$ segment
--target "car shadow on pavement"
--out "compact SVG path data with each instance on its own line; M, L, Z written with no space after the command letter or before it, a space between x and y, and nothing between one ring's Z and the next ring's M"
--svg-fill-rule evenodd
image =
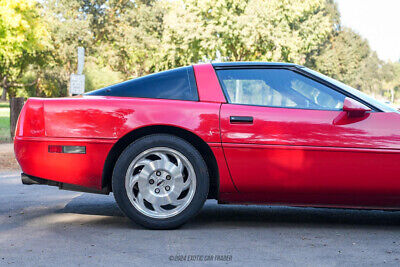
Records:
M241 227L246 226L252 227L256 226L281 227L325 227L327 226L336 228L359 227L364 227L381 228L384 226L392 227L400 229L400 212L373 210L338 209L328 208L311 208L295 207L273 206L262 206L250 205L246 206L232 205L215 205L207 205L193 222L196 227L200 227L205 224L213 224L217 225L226 222L232 223Z
M319 208L309 208L255 205L218 205L215 200L208 200L198 216L187 223L183 228L201 228L205 227L222 228L228 226L252 227L256 226L263 227L272 227L276 226L283 227L332 227L337 228L358 227L382 229L382 227L396 229L400 229L400 211L361 210L347 209ZM128 220L119 209L112 196L104 196L89 194L83 194L74 198L63 208L57 211L60 213L68 213L88 215L108 216L102 219L112 222L121 226L132 227ZM133 228L138 228L134 224Z
M63 209L59 210L59 212L66 213L73 213L90 215L113 216L122 217L124 216L118 207L114 199L112 194L108 195L86 194L81 195L74 198L70 201L68 203Z

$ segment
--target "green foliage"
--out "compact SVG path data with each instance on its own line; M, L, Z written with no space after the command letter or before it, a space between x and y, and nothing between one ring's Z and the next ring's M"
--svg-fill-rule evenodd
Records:
M254 0L250 1L232 0L207 0L203 1L185 0L183 5L178 2L174 2L168 12L165 19L164 46L165 50L163 52L165 59L162 63L170 67L177 65L185 65L203 59L212 59L218 51L225 60L234 61L279 61L304 63L307 54L317 49L333 31L332 20L323 0L310 0L306 1L298 0Z
M26 0L22 1L16 0L9 0L5 1L0 1L0 73L1 87L11 95L15 94L13 89L21 86L15 83L22 76L24 72L30 64L34 64L39 65L44 63L45 57L45 53L51 44L48 41L49 35L47 30L42 21L40 16L37 2L33 0Z
M370 49L368 42L352 30L347 28L343 28L336 32L330 41L323 48L319 50L318 55L314 55L308 63L309 66L331 77L341 81L353 87L370 94L378 98L384 97L388 100L394 101L394 90L396 83L400 78L400 73L396 68L398 64L392 63L385 63L378 58L375 52Z
M81 10L83 1L55 0L43 1L44 8L46 12L42 19L51 33L51 43L53 48L50 52L50 57L46 65L37 71L37 75L40 80L40 87L39 94L54 97L68 95L68 87L70 74L76 72L77 56L77 46L92 47L93 39L93 34L90 25L89 18L92 16L86 16Z
M330 43L327 44L314 59L314 67L319 71L331 77L353 86L359 89L365 89L369 91L374 85L370 83L371 79L368 79L368 84L365 84L365 77L364 77L366 68L375 76L378 71L380 62L375 53L372 52L366 40L362 39L359 35L355 33L350 29L345 28L336 33L333 37ZM373 81L378 77L372 79Z
M7 102L0 102L0 142L5 141L9 141L10 137L10 114L9 103Z
M123 81L123 77L122 73L114 71L109 67L100 67L97 65L93 63L88 63L84 72L86 80L85 83L85 91L90 91L108 86L109 85L117 83Z

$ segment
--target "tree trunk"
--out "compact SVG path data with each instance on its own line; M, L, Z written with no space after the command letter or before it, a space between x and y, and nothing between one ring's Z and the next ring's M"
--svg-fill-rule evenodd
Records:
M391 88L391 103L393 104L394 103L395 91L393 85Z
M6 101L6 98L7 92L6 88L3 87L3 90L1 98L2 101Z
M10 99L10 130L11 138L14 138L16 125L17 123L18 117L22 108L24 104L24 99L23 97L19 97L15 98L14 97Z
M4 101L6 101L8 85L7 84L7 78L5 75L2 79L1 84L1 86L3 89L1 100Z

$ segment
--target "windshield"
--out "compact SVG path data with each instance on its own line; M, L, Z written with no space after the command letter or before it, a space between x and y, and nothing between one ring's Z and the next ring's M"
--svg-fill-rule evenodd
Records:
M362 92L343 83L327 76L315 71L305 67L302 67L302 69L311 74L318 77L323 79L344 90L365 101L371 104L381 110L385 112L398 112L396 109L382 102L377 100L370 96Z

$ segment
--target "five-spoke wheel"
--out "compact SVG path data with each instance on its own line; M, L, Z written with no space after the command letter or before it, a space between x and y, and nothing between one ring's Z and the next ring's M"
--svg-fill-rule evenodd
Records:
M134 142L126 148L120 156L115 165L112 180L112 187L116 201L123 212L134 221L146 227L154 229L169 229L179 227L199 211L207 198L209 183L207 167L200 153L188 142L178 137L165 134L154 134L142 138Z
M155 218L167 218L175 215L181 212L191 202L196 188L196 175L192 165L186 157L179 152L173 149L165 147L156 147L147 150L138 155L132 162L129 167L126 176L125 185L129 199L135 208L147 216Z

